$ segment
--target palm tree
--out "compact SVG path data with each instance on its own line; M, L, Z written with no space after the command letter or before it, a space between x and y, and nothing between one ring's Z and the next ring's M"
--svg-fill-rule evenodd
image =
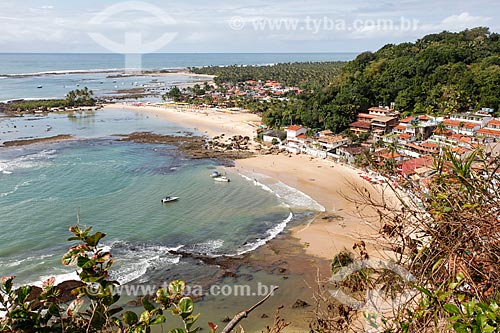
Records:
M447 128L445 124L443 123L445 122L441 122L437 124L435 132L436 134L440 135L444 134L447 130Z

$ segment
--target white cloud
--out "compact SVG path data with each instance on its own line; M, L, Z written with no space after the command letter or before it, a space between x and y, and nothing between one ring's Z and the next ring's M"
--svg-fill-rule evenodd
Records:
M463 12L462 14L449 16L442 20L441 25L446 30L461 30L466 28L470 28L485 25L487 25L492 19L491 17L473 16L467 12Z

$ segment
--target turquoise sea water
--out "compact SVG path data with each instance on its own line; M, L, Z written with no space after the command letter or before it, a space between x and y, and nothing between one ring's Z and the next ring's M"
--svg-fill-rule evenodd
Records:
M47 118L26 117L0 120L0 129L16 127L21 132L11 133L12 138L24 137L28 132L35 136L49 124L53 127L52 134L64 133L76 135L80 140L0 149L0 275L17 274L19 282L35 282L54 275L63 280L73 277L72 270L61 267L60 258L67 247L68 227L75 224L78 209L82 223L109 234L104 243L119 259L113 274L120 282L145 281L150 276L182 264L180 258L170 253L172 249L215 256L240 254L253 250L281 232L293 217L292 212L300 213L314 207L315 202L283 185L274 190L237 173L231 169L218 166L216 161L209 160L193 161L179 155L175 147L118 142L111 134L148 130L166 134L176 134L183 129L177 125L159 121L145 115L123 110L105 110L86 114L52 115ZM231 177L232 183L216 183L208 176L215 167ZM163 205L159 200L166 195L180 196L180 201Z
M287 224L311 210L321 209L312 199L280 183L267 186L258 181L259 175L241 175L210 160L195 161L184 158L174 147L118 142L114 134L125 134L137 131L150 131L162 134L175 134L194 130L140 113L117 109L104 111L55 114L47 116L29 115L13 118L0 118L0 142L68 134L73 135L77 140L53 144L44 144L0 149L0 275L17 275L17 282L35 282L54 275L63 280L73 277L74 273L60 264L60 259L69 245L65 241L69 235L68 228L76 223L78 209L83 224L109 234L103 245L111 248L118 260L113 275L121 282L144 281L153 276L159 276L174 267L191 272L192 266L171 253L172 249L215 256L224 254L233 255L251 251L283 231ZM60 97L77 85L89 87L104 95L116 86L133 87L151 83L152 77L119 78L115 81L104 73L69 73L75 70L113 69L123 67L123 57L116 55L96 55L0 54L0 100L17 98ZM297 61L347 60L356 56L351 54L176 54L144 56L145 68L152 69L210 65L257 64ZM232 183L215 183L209 176L214 167L227 173ZM191 82L192 78L175 76L164 79L166 85ZM159 202L166 195L180 196L180 201L166 205ZM213 270L198 267L195 274L210 275ZM39 75L6 77L1 74L43 73ZM56 71L67 74L48 74Z
M104 73L98 71L123 71L125 60L123 55L115 54L0 54L0 101L27 98L63 98L68 91L85 86L93 90L97 96L104 96L117 90L134 88L146 86L160 90L166 87L185 82L201 81L205 79L180 77L141 77L109 78L113 73ZM213 65L246 65L269 64L287 62L322 61L345 61L353 59L356 55L352 53L315 53L309 54L295 53L283 54L148 54L143 56L143 70L175 69Z

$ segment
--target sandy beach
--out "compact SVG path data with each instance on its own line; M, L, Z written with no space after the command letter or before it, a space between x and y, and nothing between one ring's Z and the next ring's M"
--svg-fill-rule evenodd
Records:
M378 253L376 245L366 240L377 233L374 223L361 218L354 203L346 198L356 198L354 187L361 187L376 195L378 190L368 182L359 177L360 171L349 166L329 160L315 159L305 155L297 155L289 156L281 155L259 155L250 159L238 160L235 167L237 171L245 174L245 172L258 173L271 177L275 180L297 189L311 197L325 208L325 212L321 213L307 225L297 227L292 230L292 235L300 240L308 254L330 260L340 251L345 248L351 249L354 244L362 238L367 245L367 250L372 254ZM193 130L213 137L222 134L255 137L255 129L247 122L260 123L260 117L250 113L227 113L222 111L206 110L189 111L155 107L151 106L140 106L136 107L124 104L113 104L105 108L124 108L145 113L163 120L180 124Z
M247 122L253 122L260 123L260 117L254 114L248 113L231 113L222 111L206 110L192 110L192 111L168 108L163 108L151 106L135 106L119 103L106 105L104 109L127 109L145 113L152 117L156 117L159 119L175 123L191 129L195 132L201 133L212 137L222 134L233 136L234 135L240 135L252 137L255 136L254 129Z

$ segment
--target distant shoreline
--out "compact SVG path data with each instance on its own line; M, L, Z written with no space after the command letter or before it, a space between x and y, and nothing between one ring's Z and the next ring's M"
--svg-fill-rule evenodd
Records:
M173 76L177 75L207 78L212 78L215 76L209 75L191 73L187 71L187 68L182 68L178 69L163 69L139 71L126 72L124 69L102 69L80 70L64 70L48 71L33 73L7 74L0 74L0 77L9 78L26 78L33 77L54 76L58 75L81 74L117 74L112 77L125 77L148 76Z

